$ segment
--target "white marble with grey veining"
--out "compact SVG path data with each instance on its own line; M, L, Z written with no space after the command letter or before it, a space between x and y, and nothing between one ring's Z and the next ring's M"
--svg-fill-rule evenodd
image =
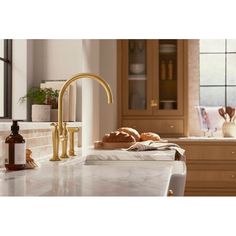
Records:
M173 166L172 166L171 162L163 162L160 166L156 165L152 167L144 166L117 166L95 165L83 165L79 159L70 159L69 161L63 162L52 162L46 161L42 163L40 168L32 170L26 170L14 172L6 172L4 169L0 170L0 195L3 196L166 196L167 194Z
M89 149L86 154L86 162L97 161L150 161L171 160L175 160L175 150L167 150L159 151L155 150L143 151L128 151L119 149L113 150L105 150L93 149Z

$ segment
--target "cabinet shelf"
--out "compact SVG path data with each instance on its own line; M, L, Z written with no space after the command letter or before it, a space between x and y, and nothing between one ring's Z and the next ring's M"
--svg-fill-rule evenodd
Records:
M133 81L143 81L147 80L147 79L146 75L129 75L128 80Z

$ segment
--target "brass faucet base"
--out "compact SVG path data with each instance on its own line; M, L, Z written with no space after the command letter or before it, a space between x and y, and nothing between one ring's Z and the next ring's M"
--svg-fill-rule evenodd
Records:
M49 160L52 161L60 161L62 160L58 157L54 158L56 157L53 157Z
M69 156L76 156L75 152L73 151L74 152L70 151L69 152Z
M61 154L60 158L63 159L69 158L69 156L68 155L62 156Z

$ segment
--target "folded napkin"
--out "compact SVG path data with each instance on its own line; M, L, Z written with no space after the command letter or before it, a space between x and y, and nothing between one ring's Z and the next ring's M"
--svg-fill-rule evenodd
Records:
M185 154L184 156L185 150L180 147L179 145L172 143L164 142L148 141L144 141L142 142L137 142L133 145L126 149L128 151L141 151L156 150L160 151L169 150L175 150L176 152L175 160L185 160Z

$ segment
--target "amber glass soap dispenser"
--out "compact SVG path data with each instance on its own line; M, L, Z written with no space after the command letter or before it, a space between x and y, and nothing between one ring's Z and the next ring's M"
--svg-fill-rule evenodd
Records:
M25 168L26 160L26 146L25 141L22 136L18 133L19 129L19 127L17 121L18 120L13 120L13 123L11 127L11 131L12 133L7 137L5 141L6 147L6 157L5 166L7 170L21 170Z

